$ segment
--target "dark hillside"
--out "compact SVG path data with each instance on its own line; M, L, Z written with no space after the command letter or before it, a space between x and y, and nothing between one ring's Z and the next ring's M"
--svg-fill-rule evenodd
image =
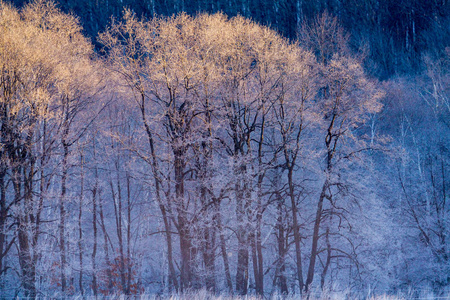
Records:
M361 47L370 47L369 57L373 62L366 66L370 72L380 78L386 78L396 74L414 73L421 69L421 56L428 51L434 55L440 55L443 50L450 45L450 8L448 0L318 0L311 1L293 0L280 0L276 1L258 0L237 1L233 0L195 0L191 1L179 0L69 0L63 0L58 2L63 12L70 12L79 17L86 33L94 40L99 31L103 31L110 21L111 16L120 17L124 7L132 9L139 16L149 17L155 14L167 16L184 11L192 15L202 12L212 13L221 11L230 16L240 15L251 18L261 24L267 25L275 29L290 39L296 38L297 29L304 21L308 22L321 13L326 10L337 17L346 30L351 33L353 46L355 50ZM14 5L20 6L29 1L19 0L13 0Z

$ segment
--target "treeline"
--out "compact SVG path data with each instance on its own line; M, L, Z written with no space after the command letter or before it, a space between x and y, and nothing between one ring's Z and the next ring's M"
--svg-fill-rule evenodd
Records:
M64 12L73 14L79 17L86 33L96 43L97 32L104 30L109 23L111 16L121 18L123 8L131 8L139 17L168 16L182 12L194 16L201 12L211 13L222 12L229 16L240 15L272 28L291 40L296 39L300 28L312 22L316 16L326 11L337 17L340 23L351 36L351 46L354 51L361 50L366 51L370 60L366 62L367 70L379 78L386 79L392 76L419 72L423 70L422 56L425 52L438 56L442 55L442 50L449 46L450 5L448 0L327 0L306 1L302 0L248 0L244 1L228 0L194 0L190 1L176 0L145 0L141 1L129 0L64 0L59 5ZM13 0L14 4L21 6L29 1Z
M331 13L323 13L299 30L297 41L290 41L274 31L241 16L230 18L223 14L189 16L183 13L172 17L139 18L129 9L98 36L99 54L86 36L76 17L61 12L52 1L37 0L19 10L6 3L0 3L0 291L2 297L21 296L25 297L159 293L205 289L211 292L237 294L307 293L322 289L346 289L359 296L369 289L379 293L393 292L413 286L445 290L449 284L449 142L449 49L442 49L440 56L428 55L420 59L426 71L415 76L400 77L381 83L365 72L366 52L355 52L350 37Z

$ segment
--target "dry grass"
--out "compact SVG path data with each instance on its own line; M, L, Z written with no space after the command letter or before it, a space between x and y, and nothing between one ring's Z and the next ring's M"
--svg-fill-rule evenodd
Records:
M446 293L445 295L436 295L429 291L415 292L409 292L405 294L391 295L384 294L382 295L372 295L364 297L360 296L353 296L346 292L336 293L338 292L315 293L308 296L292 295L268 295L263 297L252 295L242 296L220 295L214 295L206 291L202 290L201 291L191 292L180 294L161 295L147 294L136 296L117 295L105 297L74 297L74 299L85 300L95 299L114 300L194 300L304 300L351 300L355 299L374 300L442 300L446 299L450 300L450 293Z

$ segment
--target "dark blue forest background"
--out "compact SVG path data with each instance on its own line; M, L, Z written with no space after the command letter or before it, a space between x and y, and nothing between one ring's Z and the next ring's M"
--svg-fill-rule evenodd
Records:
M213 13L222 12L231 17L237 15L244 16L276 30L289 39L295 39L301 25L309 22L326 10L338 18L341 24L351 36L351 46L356 50L365 47L368 54L366 69L376 77L383 79L408 73L416 73L422 69L421 58L424 53L438 57L443 50L450 45L450 6L448 0L277 0L273 1L255 0L238 1L234 0L218 0L214 1L198 0L60 0L59 7L65 12L72 13L79 17L86 34L95 42L97 33L103 31L110 22L112 17L119 19L124 8L130 8L139 16L150 17L154 15L167 16L183 12L193 15L203 12ZM14 4L19 7L28 2L23 0L13 0Z

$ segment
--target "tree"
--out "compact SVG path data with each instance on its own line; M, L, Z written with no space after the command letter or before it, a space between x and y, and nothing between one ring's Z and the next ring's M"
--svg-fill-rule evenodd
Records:
M35 188L35 176L43 174L43 168L48 161L49 151L49 145L44 144L40 147L41 140L47 140L46 124L49 120L51 100L54 93L50 86L55 82L55 62L52 56L46 56L53 50L46 41L47 32L43 32L34 24L26 22L28 16L27 12L21 14L2 2L1 7L3 32L2 37L2 96L1 100L2 122L1 126L2 132L2 214L10 215L9 210L15 209L14 217L18 232L16 237L19 244L19 253L22 281L26 296L34 297L36 293L35 285L36 265L38 258L37 244L40 232L41 216L44 194L36 199L33 195ZM13 185L14 200L7 203L8 194L5 179L6 174L10 174ZM45 186L41 180L40 193L45 192Z
M314 219L314 225L310 259L305 286L306 292L314 280L316 260L318 253L318 243L321 237L325 237L327 246L327 257L323 273L326 274L331 258L331 246L329 242L329 231L327 227L325 234L320 233L324 218L324 201L328 200L333 208L333 194L337 192L342 184L339 180L339 175L345 161L351 159L360 152L368 149L363 137L359 135L357 131L365 122L371 114L379 112L382 106L380 100L383 94L377 87L375 82L371 80L366 76L360 63L357 59L348 56L345 36L336 19L332 19L325 13L314 25L314 29L307 29L307 34L302 38L315 49L317 58L321 66L320 73L322 77L320 97L318 101L319 111L322 121L321 129L325 141L323 174L324 180L317 205L316 215ZM310 35L310 32L315 32L319 35ZM332 43L327 47L325 43Z
M404 238L405 252L414 254L405 259L415 261L414 266L409 266L404 263L401 267L405 274L403 280L430 286L437 290L448 285L448 242L446 237L448 233L447 201L448 179L448 140L444 138L448 135L448 82L446 75L448 71L448 56L444 55L439 58L433 58L429 55L424 57L424 62L427 68L423 75L414 80L396 82L397 86L397 93L391 92L389 96L395 104L391 109L392 124L399 129L392 133L398 136L396 145L401 149L398 154L396 164L396 180L398 188L398 196L400 203L397 207L403 215L401 221L411 226ZM416 264L422 266L420 276L416 271ZM390 89L394 90L395 86L393 83Z
M196 258L201 241L197 241L200 235L207 241L203 255L207 275L214 270L214 246L214 231L210 225L219 222L220 199L225 195L234 199L237 223L235 229L238 245L236 280L237 293L246 294L251 246L257 292L263 294L263 261L261 241L262 214L267 204L263 203L265 173L271 162L264 159L265 145L265 128L273 123L268 118L273 105L283 96L288 101L297 101L295 93L291 89L300 79L296 75L304 65L303 51L279 37L275 32L239 17L228 20L222 15L201 15L194 19L183 14L172 18L138 21L131 12L126 10L123 23L114 23L110 30L101 35L100 39L109 55L110 66L124 81L124 85L132 91L142 123L143 131L149 142L149 149L134 146L132 150L150 165L155 183L156 198L166 227L167 248L171 250L170 221L175 225L179 237L181 256L180 289L199 286ZM213 187L214 177L211 168L226 154L233 162L222 189ZM176 283L175 271L169 257L169 268L172 285ZM207 277L208 287L214 289L213 278ZM171 183L172 177L175 195L171 195ZM254 200L252 194L255 190L259 196ZM170 172L163 173L165 163ZM162 154L163 149L170 149L170 153ZM161 143L156 149L156 137ZM196 194L200 201L191 200ZM161 197L164 189L166 200ZM225 254L224 265L228 264ZM221 239L222 250L225 242ZM162 178L166 179L164 188Z
M61 135L64 147L63 170L61 193L61 237L64 237L64 210L62 202L65 196L67 171L68 143L69 128L76 114L84 104L84 95L91 92L92 77L88 79L86 74L92 74L88 67L91 63L92 48L83 35L76 19L59 11L52 2L36 1L26 6L20 13L2 3L2 20L4 31L2 37L3 61L3 85L2 110L3 114L2 125L3 139L7 152L4 157L6 161L4 166L11 170L15 197L9 206L20 208L17 215L19 251L25 294L32 297L36 295L34 284L36 273L35 267L39 258L38 239L40 234L41 216L47 191L52 174L47 174L47 165L52 157L56 157L56 136ZM64 239L60 238L62 273L62 286L64 291L65 285L64 269L65 263ZM62 99L62 105L58 104L58 99Z
M274 126L279 137L276 138L275 151L280 151L282 172L286 174L286 181L287 185L286 189L283 193L289 200L292 219L292 229L294 238L296 267L296 278L299 283L299 291L301 292L304 288L302 259L301 240L302 239L299 226L299 210L297 202L301 192L302 187L296 183L295 172L302 163L300 160L307 156L306 149L303 139L305 129L312 126L317 122L313 100L316 96L317 90L317 72L318 67L312 53L299 50L295 62L289 64L296 68L292 73L292 78L288 85L284 85L282 95L273 103L273 111L275 122Z

